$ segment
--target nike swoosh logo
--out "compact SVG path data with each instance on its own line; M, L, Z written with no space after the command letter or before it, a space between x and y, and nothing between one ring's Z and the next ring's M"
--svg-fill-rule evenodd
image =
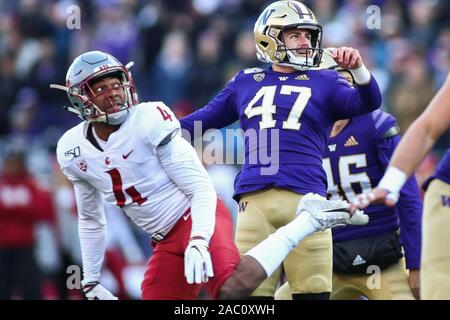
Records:
M184 220L184 221L188 221L187 220L189 217L191 213L190 212L187 214L182 216Z
M133 148L129 153L121 155L124 157L122 158L126 160L129 156L134 150Z

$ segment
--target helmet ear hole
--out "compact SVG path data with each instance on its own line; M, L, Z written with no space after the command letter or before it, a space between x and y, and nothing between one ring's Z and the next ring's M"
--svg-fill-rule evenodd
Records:
M263 41L261 41L260 43L264 48L268 48L267 47L269 44L267 42Z

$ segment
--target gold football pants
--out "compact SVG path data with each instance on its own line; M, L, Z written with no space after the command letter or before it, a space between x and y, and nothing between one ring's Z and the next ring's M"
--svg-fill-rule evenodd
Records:
M240 253L242 255L265 239L271 234L294 219L297 207L302 195L286 189L274 188L245 194L240 200L236 232L236 243ZM331 231L328 229L324 231L313 233L301 241L299 245L288 255L283 264L287 279L294 293L314 293L331 292L332 282L332 246ZM279 282L282 271L281 266L253 292L250 296L262 296L273 297Z
M408 271L406 270L404 257L399 262L379 272L372 270L367 274L359 275L351 275L333 274L333 289L331 295L331 300L353 300L358 298L364 296L370 300L415 300L409 287L408 278ZM280 300L292 300L290 286L286 283L276 291L275 299Z
M450 185L438 179L434 179L430 184L425 194L422 228L421 278L421 299L446 300L450 299L450 202Z

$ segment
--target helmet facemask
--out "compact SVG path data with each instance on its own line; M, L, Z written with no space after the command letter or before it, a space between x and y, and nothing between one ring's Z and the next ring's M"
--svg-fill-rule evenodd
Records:
M95 122L104 122L108 124L115 125L121 124L125 120L128 113L128 109L136 104L133 99L134 87L128 78L125 70L121 70L121 68L114 68L105 72L100 72L89 77L77 86L70 87L69 91L69 95L79 92L79 94L75 97L83 96L83 113L87 120ZM120 86L107 89L99 94L98 94L93 90L94 84L107 77L116 78L120 81ZM124 98L122 102L120 98L116 100L110 97L110 91L123 89ZM100 106L96 105L94 101L100 98L104 99L106 101L104 105Z

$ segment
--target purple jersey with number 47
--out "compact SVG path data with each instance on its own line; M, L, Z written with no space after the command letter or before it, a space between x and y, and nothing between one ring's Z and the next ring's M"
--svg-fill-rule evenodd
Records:
M241 194L273 187L289 189L301 194L312 192L325 196L327 179L322 166L322 158L334 121L367 113L380 107L381 103L381 93L373 76L367 85L351 87L345 79L334 70L313 70L288 73L275 72L270 68L265 69L253 68L240 71L206 106L180 120L182 128L188 130L194 137L194 121L201 121L202 133L208 129L225 127L238 120L245 134L245 161L235 181L235 200Z

